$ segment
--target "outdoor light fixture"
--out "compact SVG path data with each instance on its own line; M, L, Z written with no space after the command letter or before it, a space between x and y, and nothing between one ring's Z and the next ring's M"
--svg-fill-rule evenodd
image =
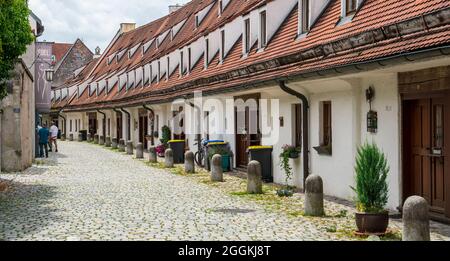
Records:
M370 109L367 115L367 131L370 133L377 133L378 129L378 114L377 112L372 110L372 102L375 96L375 92L373 86L370 86L366 91L366 99L369 104L370 108Z
M54 70L52 69L48 69L46 70L45 71L45 78L47 82L52 82L53 80L54 74Z

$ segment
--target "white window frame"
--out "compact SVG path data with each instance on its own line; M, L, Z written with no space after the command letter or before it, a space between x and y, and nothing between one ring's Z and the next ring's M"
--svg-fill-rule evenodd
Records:
M250 17L249 16L245 16L244 18L243 16L243 44L242 48L243 56L246 57L247 57L251 49L251 30L252 30ZM247 21L248 23L249 29L247 33Z
M258 13L258 47L259 51L260 51L264 50L268 43L268 39L267 20L267 11L265 7L261 9L260 9ZM265 12L265 36L264 34L265 43L263 46L262 42L263 33L262 30L262 26L263 24L261 20L263 12L264 14Z
M301 36L305 36L308 34L311 27L311 15L310 4L310 0L299 0L299 8L298 31L298 35ZM305 13L306 11L308 22L307 28L308 29L304 30L304 19ZM307 1L308 6L307 10L304 10L303 6L305 5L305 1Z

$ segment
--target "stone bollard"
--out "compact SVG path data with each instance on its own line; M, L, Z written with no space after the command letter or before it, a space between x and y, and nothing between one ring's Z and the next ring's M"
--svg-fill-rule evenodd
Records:
M124 139L120 139L118 147L119 148L119 152L125 152L125 143Z
M403 207L403 224L402 241L430 241L430 233L429 210L429 206L427 202L424 198L417 196L412 196L407 199Z
M306 216L324 216L325 212L324 211L324 203L323 186L323 182L321 177L317 175L311 175L306 179L305 190L305 212L304 210Z
M222 160L222 156L218 154L214 155L211 161L211 181L216 182L223 182L223 177Z
M99 136L99 140L98 144L100 145L104 145L105 143L105 141L104 136Z
M111 147L112 145L111 141L111 137L107 136L105 140L105 146L107 147Z
M94 141L93 139L94 144L98 144L99 142L99 135L97 134L94 135Z
M157 163L157 156L156 147L152 146L149 149L149 162L152 163Z
M263 193L262 186L262 173L261 164L257 161L252 161L248 164L247 187L247 193L250 194L261 194Z
M80 132L78 135L78 142L82 142L83 140L83 136Z
M195 167L194 158L195 156L193 152L189 151L185 153L185 172L190 174L194 174L195 172Z
M133 143L132 141L128 141L126 145L126 151L128 155L133 155Z
M142 143L137 143L136 148L136 158L138 159L142 159L144 158L143 145Z
M69 141L73 141L74 140L74 136L75 135L71 134L69 136Z
M118 143L117 138L112 138L111 145L111 146L113 149L117 149L118 147Z
M172 149L167 149L165 152L165 167L168 168L173 168L174 166L174 162L173 153Z
M90 133L87 133L87 141L90 142L91 142L92 137Z
M63 134L61 136L61 141L66 141L66 136L67 135Z

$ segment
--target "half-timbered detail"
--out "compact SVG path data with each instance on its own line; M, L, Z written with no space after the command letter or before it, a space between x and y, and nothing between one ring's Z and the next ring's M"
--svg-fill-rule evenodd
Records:
M388 207L395 212L409 195L419 194L429 201L434 219L450 219L450 164L449 160L450 138L445 135L450 129L450 55L450 2L438 0L419 1L333 0L308 1L304 0L194 0L161 18L136 28L134 24L122 24L118 33L100 58L95 59L53 94L53 110L64 116L68 135L89 128L89 133L109 133L114 138L144 143L146 148L151 144L159 145L163 127L172 129L172 138L186 141L186 148L196 152L198 138L227 141L233 153L234 168L242 168L249 162L248 151L249 146L273 146L274 183L285 182L285 175L278 167L278 156L285 144L301 147L300 158L291 160L294 174L291 184L303 189L305 180L311 173L323 177L325 194L347 199L354 197L350 187L354 182L354 161L357 147L367 141L377 143L385 152L390 166ZM366 97L366 90L371 90L373 97Z

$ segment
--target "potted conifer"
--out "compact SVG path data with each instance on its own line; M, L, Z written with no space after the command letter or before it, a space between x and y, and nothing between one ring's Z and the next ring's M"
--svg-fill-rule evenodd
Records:
M389 168L385 154L380 151L376 144L366 144L358 148L355 170L356 174L355 180L356 182L356 187L352 187L356 194L356 200L357 212L355 217L358 229L357 233L364 235L381 235L385 234L389 223L389 215L385 207L388 201L388 188L387 177L390 169Z

